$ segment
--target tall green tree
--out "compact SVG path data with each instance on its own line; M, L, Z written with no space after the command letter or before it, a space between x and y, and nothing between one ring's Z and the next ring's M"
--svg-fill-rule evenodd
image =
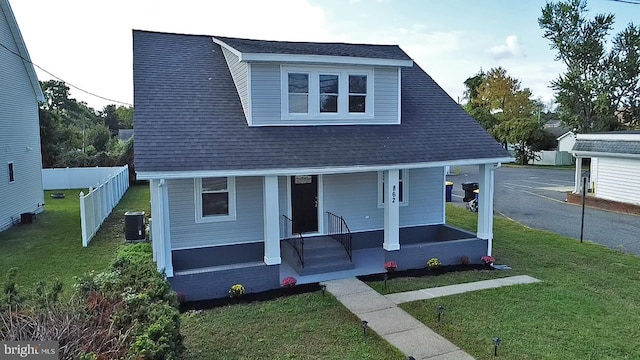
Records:
M110 105L106 105L100 113L100 116L103 121L104 125L109 129L112 135L117 135L119 127L120 129L118 115L116 109L116 105L112 104L108 104Z
M512 144L516 151L516 157L519 162L526 164L544 144L546 137L542 129L543 124L539 114L540 108L535 106L531 98L532 94L528 88L522 89L519 80L508 75L504 67L492 68L488 73L482 73L482 81L478 84L477 78L471 77L465 83L466 87L477 86L474 91L468 90L470 100L466 106L467 111L497 140L505 145Z
M116 110L119 122L119 128L124 129L133 129L134 110L133 106L118 106Z
M550 84L555 91L560 118L563 123L581 133L587 132L616 130L624 126L619 117L626 115L628 124L632 125L637 122L638 87L640 79L640 64L638 60L640 43L640 35L637 28L632 23L621 33L616 36L611 50L607 51L607 38L614 22L614 16L610 14L598 14L591 18L587 16L588 12L586 0L569 0L546 4L538 21L540 26L544 31L544 37L550 41L551 48L557 51L556 60L561 61L565 64L567 70Z

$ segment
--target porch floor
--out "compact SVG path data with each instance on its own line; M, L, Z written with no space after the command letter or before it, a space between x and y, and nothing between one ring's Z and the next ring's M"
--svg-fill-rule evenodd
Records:
M298 284L312 283L331 280L347 278L384 272L384 254L385 250L381 248L369 248L371 249L354 250L352 255L355 268L353 269L309 275L300 275L290 266L283 261L280 267L280 281L289 276L296 278Z

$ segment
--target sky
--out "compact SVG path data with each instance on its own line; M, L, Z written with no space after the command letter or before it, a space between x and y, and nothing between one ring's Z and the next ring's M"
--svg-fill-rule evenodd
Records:
M501 66L546 104L554 98L548 83L564 71L564 66L557 60L537 22L546 1L523 0L218 0L9 0L33 62L71 85L112 100L133 105L132 29L191 34L197 34L272 40L397 44L456 101L463 99L464 80L480 71ZM590 14L611 13L615 15L615 34L631 22L640 23L640 5L606 0L589 0ZM71 86L71 96L98 110L114 102L94 97ZM52 79L50 75L36 68L40 81Z

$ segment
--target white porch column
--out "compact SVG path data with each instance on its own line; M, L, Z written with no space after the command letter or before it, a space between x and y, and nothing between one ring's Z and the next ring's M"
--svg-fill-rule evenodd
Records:
M484 164L479 166L479 190L480 190L478 198L478 217L477 234L478 238L484 239L488 240L487 249L487 255L491 255L492 251L493 227L493 211L494 189L494 164Z
M384 237L383 248L388 251L396 250L400 250L399 237L399 170L390 170L383 173L384 179Z
M278 176L264 176L263 191L264 197L263 201L264 225L264 262L268 265L276 265L281 263L280 242L279 209L278 180Z
M152 246L157 267L159 271L164 269L167 277L173 277L173 269L171 251L169 212L168 197L168 191L166 182L163 178L162 180L150 180L151 208L153 218L151 231L153 235Z
M576 157L575 177L574 178L574 189L573 194L577 194L581 193L582 181L582 157Z

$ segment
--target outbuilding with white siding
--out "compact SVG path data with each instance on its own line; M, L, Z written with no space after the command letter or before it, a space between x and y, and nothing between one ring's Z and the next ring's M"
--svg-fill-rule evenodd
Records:
M576 163L575 186L574 193L580 193L583 174L581 166L583 158L591 158L589 185L595 197L603 199L636 205L640 205L640 131L625 131L591 134L578 134L575 145L571 151L577 159Z
M41 171L42 165L38 105L38 101L45 100L24 42L8 1L0 0L0 52L0 232L18 222L22 213L36 213L43 210L44 200Z

